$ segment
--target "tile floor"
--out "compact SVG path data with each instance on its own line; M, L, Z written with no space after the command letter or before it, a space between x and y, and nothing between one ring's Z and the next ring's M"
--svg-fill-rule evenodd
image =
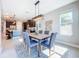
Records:
M1 58L27 58L28 57L28 52L26 52L26 49L22 43L21 46L19 45L16 46L13 44L13 41L10 39L10 40L4 40L4 42L3 42L3 50L2 50L2 53L0 55ZM74 48L75 47L67 46L67 45L59 44L59 43L57 43L55 44L55 53L52 52L51 53L53 53L49 58L79 58L79 49L78 48ZM44 49L44 50L42 50L42 54L41 54L41 57L43 58L44 57L47 58L48 55L48 49ZM37 53L35 53L36 55L33 56L30 56L32 58L33 57L33 58L36 57L37 58L36 54L37 55ZM19 48L16 47L18 46ZM33 52L31 53L32 54ZM34 49L36 51L36 50ZM20 51L18 52L18 51ZM32 50L33 50L33 49ZM43 55L43 56L42 56Z

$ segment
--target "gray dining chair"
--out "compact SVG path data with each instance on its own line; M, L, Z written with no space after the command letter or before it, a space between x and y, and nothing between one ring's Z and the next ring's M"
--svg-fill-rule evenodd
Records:
M39 30L39 34L42 34L44 32L41 30Z
M27 32L23 32L23 35L24 41L26 45L29 49L29 56L30 54L30 48L31 48L38 45L38 42L34 40L31 40L30 36L29 38L29 33Z
M51 48L53 47L54 49L54 45L57 33L51 33L50 39L48 40L43 40L45 41L41 42L41 45L49 49L49 56L51 55L50 52L52 51Z
M45 34L49 34L49 31L45 30L44 33Z

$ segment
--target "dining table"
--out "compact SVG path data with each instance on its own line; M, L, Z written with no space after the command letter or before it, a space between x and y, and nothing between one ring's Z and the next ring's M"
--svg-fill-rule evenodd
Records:
M50 36L46 34L39 34L35 33L31 33L28 35L32 38L33 38L38 41L38 57L40 57L41 49L41 41L46 39Z

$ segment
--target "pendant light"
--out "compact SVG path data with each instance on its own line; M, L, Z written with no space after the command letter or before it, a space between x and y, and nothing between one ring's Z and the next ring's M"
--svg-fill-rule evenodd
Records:
M34 5L35 5L35 17L31 18L35 21L37 21L42 19L43 17L43 15L41 14L39 14L39 5L40 1L38 1L40 0L36 1ZM37 8L36 9L36 7L37 7ZM38 9L38 10L37 11L37 9Z

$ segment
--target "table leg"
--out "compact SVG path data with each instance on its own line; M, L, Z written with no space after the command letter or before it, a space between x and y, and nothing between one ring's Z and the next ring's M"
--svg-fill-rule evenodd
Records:
M38 57L40 57L41 50L40 47L41 49L40 41L39 39L38 44L39 42L38 53Z

